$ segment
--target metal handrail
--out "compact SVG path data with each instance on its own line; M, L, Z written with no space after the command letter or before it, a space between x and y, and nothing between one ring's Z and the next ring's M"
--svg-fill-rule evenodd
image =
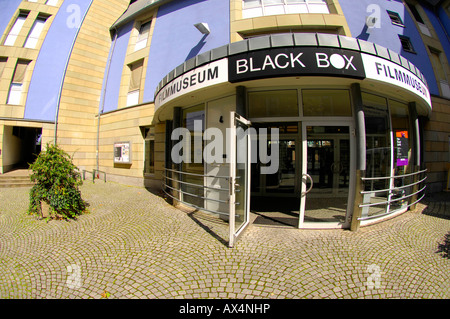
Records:
M406 196L402 196L402 197L387 201L374 203L360 204L359 207L370 207L380 205L390 204L390 203L406 199L407 198L411 197L421 192L426 189L426 187L425 185L422 189L416 192Z
M163 168L167 171L175 172L175 173L194 176L200 177L215 178L221 178L228 179L231 177L227 176L216 176L208 175L193 173L178 171L173 169L165 168Z
M404 192L401 197L395 198L392 199L392 192L410 187L412 191L416 190L412 187L423 183L427 178L426 174L422 179L419 180L406 185L385 189L380 190L360 191L360 194L374 194L382 192L389 192L387 199L389 200L373 203L363 203L359 205L360 208L371 207L381 205L390 205L393 203L404 200L417 195L422 192L424 192L420 199L414 201L414 202L407 205L402 205L402 209L408 208L413 205L419 202L424 198L425 194L425 190L427 186L425 185L419 190L408 195L404 195ZM419 171L402 175L387 177L361 178L362 181L383 180L401 178L420 175L427 172L427 168ZM358 220L362 221L372 219L379 218L385 216L390 215L394 213L399 210L390 211L387 207L387 211L383 213L370 216L359 217Z
M427 179L427 177L426 175L423 179L417 182L412 183L407 185L395 187L393 188L384 189L380 190L362 191L359 193L364 194L374 193L383 192L387 192L393 190L401 189L413 186L419 184L423 182Z
M104 181L105 183L106 181L106 172L95 169L93 169L93 183L95 179L95 172L102 173L103 173Z
M202 185L191 183L183 181L166 176L165 177L165 178L179 183L185 184L190 186L199 187L200 187L213 190L220 191L229 191L229 189L227 188L218 188Z
M170 194L164 189L163 188L163 192L168 196L175 200L187 205L196 209L213 213L223 215L229 216L229 213L228 213L217 211L210 210L203 207L198 206L191 203L186 202L177 198L174 196Z
M180 189L177 189L173 187L169 186L164 183L164 186L171 189L184 194L187 195L198 198L206 200L209 200L222 203L229 203L229 199L227 200L221 200L210 198L205 197L195 194L184 191Z
M227 181L231 178L228 176L211 176L193 173L184 172L175 170L174 169L164 168L165 172L163 182L163 192L168 196L173 199L186 205L196 209L213 213L221 215L225 215L229 216L229 212L214 211L201 206L196 205L185 201L172 195L169 190L175 191L185 195L204 200L209 201L226 204L230 204L230 199L229 192L226 200L222 200L203 196L185 191L181 189L176 188L167 184L167 180L182 184L200 188L213 190L220 191L226 191L230 192L228 188L218 188L186 182L173 177L169 177L168 174L170 172L175 174L179 174L202 177L219 178L223 178L227 180Z
M359 221L369 220L370 219L379 218L388 215L390 215L394 212L388 212L384 213L371 216L363 217L358 218ZM408 208L413 205L421 201L425 196L425 194L423 194L421 198L410 204L405 206L405 208Z
M398 175L389 177L361 177L361 180L365 181L368 180L372 180L389 179L393 179L405 177L417 175L422 173L427 172L427 169L424 170L412 173L402 175Z

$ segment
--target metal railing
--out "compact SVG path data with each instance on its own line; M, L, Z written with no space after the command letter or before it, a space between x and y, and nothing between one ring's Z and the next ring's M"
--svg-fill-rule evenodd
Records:
M93 168L92 172L87 170L83 170L82 172L82 176L83 180L86 180L86 173L88 173L92 174L92 182L94 183L96 175L96 171L97 173L101 173L103 174L103 179L105 183L106 181L106 172L94 169ZM100 175L98 174L98 177L97 177L99 180Z
M229 216L229 212L223 212L206 208L206 205L198 205L184 200L184 195L185 195L202 200L204 204L208 201L225 204L230 204L230 176L218 176L199 174L181 171L173 169L164 168L163 191L166 195L175 200L193 208L196 209L217 214ZM183 176L190 176L202 178L206 178L223 179L227 181L228 188L207 186L202 184L197 184L185 181ZM190 187L198 188L202 190L207 190L220 192L224 192L226 195L226 199L218 199L200 195L189 192L183 189L182 185L186 185ZM178 197L174 196L171 191L177 192L183 196ZM172 183L178 184L180 187L173 187Z
M392 180L408 178L412 178L413 181L408 184L400 186L395 186L391 188L375 190L361 191L360 193L363 195L381 193L388 193L387 200L373 203L363 203L358 206L362 209L381 205L387 205L386 212L369 216L364 216L357 219L361 221L378 218L389 215L399 210L390 211L390 205L394 203L408 199L412 197L414 201L406 205L401 206L399 209L406 209L422 200L425 196L426 185L420 188L420 185L427 179L426 175L417 181L417 177L421 174L426 174L427 169L423 170L420 170L416 172L400 175L387 177L362 177L361 179L363 183L366 181ZM412 188L411 193L406 195L405 189ZM419 199L414 200L414 196L418 195L423 192L423 193ZM399 194L403 194L399 197L391 198Z

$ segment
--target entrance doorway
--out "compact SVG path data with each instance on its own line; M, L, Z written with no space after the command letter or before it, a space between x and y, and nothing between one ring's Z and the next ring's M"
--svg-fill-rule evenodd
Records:
M2 162L2 169L3 173L17 169L28 169L29 165L34 162L41 150L41 144L42 128L11 126L6 126L5 124L3 133Z
M271 128L276 128L279 130L278 149L278 169L276 173L272 174L261 174L261 168L272 163L263 164L258 160L256 163L252 162L251 172L252 176L251 183L251 212L257 216L253 224L262 225L298 227L299 206L301 182L300 178L301 156L301 141L299 133L299 123L256 123L254 126L259 134L261 128L266 128L269 134ZM271 142L272 138L269 135L266 140L268 153L272 155ZM260 145L260 135L257 140L253 142L258 153Z
M311 123L303 122L302 131L304 137L302 141L303 156L302 169L302 193L300 205L299 228L307 228L348 227L350 220L350 197L354 171L353 163L351 155L354 148L352 136L353 127L351 123L338 123L334 124L326 123Z
M352 120L335 122L304 122L291 126L291 132L287 133L284 128L288 125L280 125L279 152L279 169L276 174L268 175L261 175L261 163L252 163L251 202L251 210L257 217L254 223L258 225L285 226L304 228L331 228L348 227L350 221L351 207L350 203L353 197L354 164L352 160L352 155L354 151L353 128ZM272 124L265 127L274 127ZM296 131L295 127L301 128Z

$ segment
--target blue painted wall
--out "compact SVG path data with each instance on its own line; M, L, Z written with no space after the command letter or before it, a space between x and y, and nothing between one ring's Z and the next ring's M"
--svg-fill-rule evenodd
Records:
M78 34L79 28L73 25L74 20L82 22L91 4L92 0L65 0L61 6L52 23L45 38L36 61L29 88L26 102L24 119L54 121L58 103L59 103L59 94L65 75L67 60L70 56L74 42ZM78 11L80 15L78 20Z
M229 0L176 0L162 6L158 10L156 22L149 55L149 61L146 76L144 96L144 101L149 102L154 100L154 93L157 86L163 77L179 65L197 55L215 48L230 43L230 33ZM211 34L204 36L193 25L200 22L204 22L208 24L211 30Z
M107 66L105 73L105 79L102 85L106 86L105 94L101 97L100 110L106 112L114 110L118 108L118 102L121 80L129 39L134 24L134 20L123 26L119 31L118 29L117 37L111 45L109 71Z
M145 79L143 102L152 102L154 98L154 92L161 79L179 65L193 57L201 53L229 43L229 0L175 0L158 8L157 17L154 21L154 30L151 42ZM111 43L111 60L109 69L104 72L109 75L104 83L105 93L100 102L100 111L106 112L116 110L118 106L120 83L130 35L134 21L130 21L118 30L117 39ZM193 25L200 22L208 23L212 33L204 37Z
M21 0L0 0L0 38L6 30L6 28L18 7L21 2Z
M426 48L416 27L414 21L400 0L393 0L389 1L383 0L340 0L339 2L342 8L353 37L375 43L392 50L398 53L416 65L424 75L427 80L431 94L439 94L439 92L432 66L427 53ZM371 15L372 11L368 11L369 5L378 5L380 9L380 28L367 28L365 21L366 17ZM416 53L416 54L405 52L402 48L398 35L403 35L409 37ZM397 12L403 21L404 27L393 25L386 10Z
M438 8L438 15L441 22L448 36L449 35L450 37L450 18L447 14L443 7L439 7L441 8Z
M437 34L448 60L450 61L450 43L449 39L447 35L450 30L450 20L443 8L440 8L437 16L434 11L427 7L423 7Z

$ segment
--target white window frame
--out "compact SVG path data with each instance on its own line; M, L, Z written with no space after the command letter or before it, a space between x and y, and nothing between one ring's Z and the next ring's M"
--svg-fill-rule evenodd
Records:
M29 48L33 49L36 48L40 35L42 32L44 28L45 23L47 19L47 17L38 16L33 24L33 25L26 39L24 46L25 48Z
M16 20L7 37L3 44L6 46L14 46L14 44L24 24L26 19L27 19L28 13L20 13Z
M9 92L7 104L14 105L21 105L21 99L22 93L23 83L11 83Z
M48 5L52 6L56 6L59 0L47 0L45 4Z
M139 27L139 31L135 45L134 51L137 51L142 49L146 47L147 45L150 32L151 24L152 20L150 20L148 21L142 22ZM144 25L148 25L148 29L142 29Z
M24 80L25 80L25 76L29 63L29 61L22 61L26 63L21 63L20 59L16 64L12 80L9 89L7 101L7 104L16 105L21 105L22 92ZM14 82L19 64L26 64L26 67L24 71L24 77L21 82Z
M287 14L309 13L313 13L330 14L329 10L328 5L326 0L256 0L252 1L252 3L247 3L247 6L245 0L243 0L243 9L242 13L244 18L252 18L254 17L265 16ZM260 3L258 5L257 1Z
M127 93L127 99L126 106L131 106L139 104L139 96L140 90L138 89L139 90L135 90Z

